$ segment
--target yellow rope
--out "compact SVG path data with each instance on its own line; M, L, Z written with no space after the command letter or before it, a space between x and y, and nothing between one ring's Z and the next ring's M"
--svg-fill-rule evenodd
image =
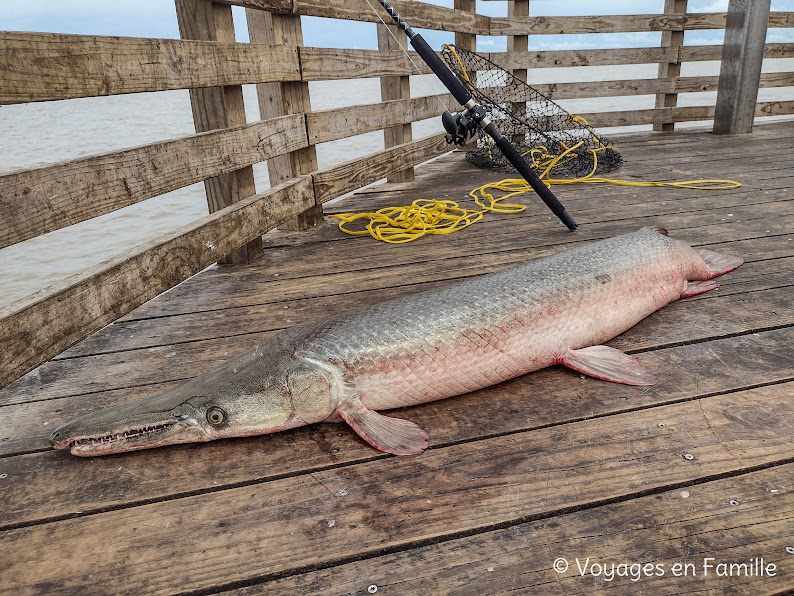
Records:
M384 208L372 213L346 213L328 216L340 220L339 230L352 235L369 235L378 240L389 243L403 243L412 241L429 234L449 234L465 228L480 220L486 212L519 213L525 210L525 206L502 202L515 196L534 191L524 179L507 179L497 182L489 183L470 191L469 195L480 209L464 209L452 200L437 200L417 199L409 206ZM579 183L605 183L624 186L649 187L668 187L703 190L726 190L741 187L739 182L728 180L694 180L674 182L646 181L633 181L595 177L598 163L598 153L607 149L583 117L571 116L572 121L582 124L598 144L597 148L586 150L593 156L593 166L589 174L575 179L551 179L552 170L582 156L574 151L582 145L584 140L569 148L563 145L565 150L559 155L550 154L547 147L536 147L523 154L546 186ZM468 74L453 47L443 46L449 49L457 60L469 86L473 88ZM359 220L369 220L364 229L352 230L345 226ZM490 192L490 188L505 194L496 199Z
M339 230L352 235L369 235L378 240L389 243L406 243L430 234L449 234L463 229L482 219L486 212L519 213L527 208L522 205L503 202L518 195L534 191L524 178L513 178L485 184L468 193L480 209L467 209L450 200L439 200L417 199L409 206L384 208L375 212L331 214L329 218L340 220ZM551 179L547 177L542 181L548 186L576 183L605 183L624 186L649 187L667 187L703 190L723 190L739 188L741 183L730 180L693 180L672 182L650 181L633 181L593 177L592 172L587 176L575 179ZM358 220L367 220L365 229L353 230L346 226ZM549 160L543 172L545 177L562 155ZM489 190L505 193L497 199Z

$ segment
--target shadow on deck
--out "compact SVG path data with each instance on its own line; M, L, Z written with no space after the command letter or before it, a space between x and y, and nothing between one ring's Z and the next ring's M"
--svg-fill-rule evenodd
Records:
M329 222L303 234L276 233L266 236L266 258L253 266L212 268L143 306L0 391L0 586L15 593L128 593L131 585L153 594L348 594L486 594L513 591L566 594L606 590L658 593L711 590L760 595L794 588L794 442L794 350L792 268L794 261L792 122L760 126L749 136L719 137L700 131L625 136L617 141L627 163L614 177L643 180L736 179L744 186L731 191L699 191L574 184L553 189L581 227L570 234L533 195L520 199L530 208L520 215L491 215L463 232L396 246L342 234ZM397 458L373 451L345 425L319 424L277 435L163 449L84 460L48 448L48 434L59 423L98 408L163 391L250 347L280 329L501 268L585 242L626 232L658 224L686 242L742 256L747 264L723 278L717 290L667 306L609 344L636 355L661 381L651 388L607 384L555 366L478 392L399 412L429 431L432 446L420 456ZM470 189L505 176L475 169L456 153L419 168L416 183L402 188L377 187L330 206L327 211L374 209L423 197L462 200Z

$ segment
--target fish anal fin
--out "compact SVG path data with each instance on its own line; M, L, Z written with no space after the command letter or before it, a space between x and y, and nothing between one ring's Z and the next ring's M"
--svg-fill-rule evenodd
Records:
M732 270L738 267L744 263L743 259L736 256L718 252L703 248L698 248L694 250L706 263L709 269L709 279L719 276Z
M359 401L355 400L348 403L338 409L339 414L353 429L357 434L369 444L379 450L397 455L411 455L421 453L429 444L429 437L423 429L414 423L406 420L384 416L363 406Z
M698 281L688 281L680 297L685 298L704 293L717 288L721 284L718 282L711 279L710 280Z
M584 374L608 381L632 385L654 385L658 380L633 356L627 355L619 350L603 345L598 345L574 350L569 349L558 362Z

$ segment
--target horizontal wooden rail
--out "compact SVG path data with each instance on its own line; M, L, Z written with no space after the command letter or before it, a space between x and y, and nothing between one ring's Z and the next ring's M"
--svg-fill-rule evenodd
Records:
M0 248L113 211L140 201L304 147L308 146L303 115L298 114L195 135L0 176Z
M772 11L769 16L768 27L771 28L794 28L794 12Z
M755 117L761 117L794 114L794 100L788 101L759 102L756 104Z
M341 139L378 130L392 126L409 123L440 115L449 106L457 106L453 97L448 94L389 101L374 104L358 105L337 109L317 111L306 114L309 143L313 144Z
M630 15L516 17L491 17L409 0L393 0L392 4L412 26L435 30L495 36L503 35L607 33L647 31L723 29L725 25L725 13L709 13ZM364 0L216 0L221 3L235 5L283 14L288 13L366 22L390 22L390 16L373 0L369 4ZM794 28L794 12L771 12L768 27L775 28Z
M639 64L667 63L720 60L722 55L722 45L695 46L646 48L594 49L530 52L523 54L509 54L505 52L481 54L506 70L537 68L588 66L601 66ZM765 46L764 58L785 58L794 57L794 43L770 43Z
M233 250L260 236L315 204L311 177L300 176L272 189L245 199L164 236L141 245L127 252L0 310L0 343L4 346L0 356L0 387L5 386L50 358L140 305L205 268Z
M533 51L523 54L510 54L506 52L497 52L484 55L500 67L506 70L558 67L618 65L669 62L677 60L677 53L675 48L667 48L656 47L652 48L589 49L553 51Z
M361 78L372 78L386 76L400 76L418 74L428 74L432 72L415 52L409 52L411 60L400 50L389 51L306 47L300 49L302 75L304 81L331 80Z
M46 33L0 33L0 70L3 74L3 83L0 87L0 104L67 99L71 98L255 83L269 81L288 81L301 79L296 47L178 40L52 34Z
M445 134L436 134L414 141L394 146L388 149L314 173L314 189L318 203L326 202L383 178L390 174L416 165L452 150L452 146L446 143Z
M717 91L719 76L701 76L669 78L610 80L588 82L538 83L531 86L545 96L553 100L623 96L651 95L659 93L684 93ZM759 84L763 88L794 86L794 72L763 73ZM517 92L515 94L505 93L505 87L493 89L506 101L526 101L526 97ZM489 94L489 88L481 88L482 93Z
M675 80L668 78L666 79L637 79L584 82L556 83L533 83L532 87L543 95L553 100L639 95L649 95L659 93L672 93L676 84ZM494 89L482 88L481 91L487 95L492 91L505 101L520 102L527 100L526 94L521 93L520 89L506 92L504 87L498 87Z
M676 80L675 85L675 92L679 93L698 92L717 91L719 80L719 76L694 77L682 77ZM768 88L794 86L794 72L778 72L776 73L762 73L760 80L760 88Z
M490 34L490 18L486 16L410 0L395 0L392 4L411 26L435 30L486 35ZM314 0L295 0L295 12L305 15L356 20L370 22L382 22L391 23L392 19L376 0ZM377 9L377 15L373 8Z
M282 14L289 13L310 16L379 23L383 21L391 24L391 18L376 0L284 0L219 0L220 3L235 5L255 9L260 9ZM391 3L411 26L435 30L486 35L490 35L490 17L425 3L408 0L395 0Z
M659 31L676 31L706 29L721 29L725 27L726 13L708 13L694 14L683 15L669 14L632 15L574 16L508 17L510 18L491 17L490 35L578 34Z
M591 126L598 128L618 127L640 125L646 125L673 121L677 122L702 121L714 119L715 106L709 106L694 106L646 109L642 110L613 111L585 113L576 114L585 118ZM759 102L756 106L756 117L794 114L794 101L781 101L777 102Z
M722 57L722 45L707 46L684 46L680 48L679 62L702 61L720 61ZM764 54L764 58L789 58L794 57L794 43L769 43L765 45Z
M179 89L248 84L271 81L310 81L429 74L431 70L412 52L410 61L402 51L388 51L322 48L177 40L106 37L32 33L0 33L0 70L6 77L0 91L0 104L5 104ZM684 46L661 48L591 49L535 52L520 54L497 53L484 54L506 70L533 68L679 62L721 59L721 46ZM767 44L765 58L794 57L794 43Z

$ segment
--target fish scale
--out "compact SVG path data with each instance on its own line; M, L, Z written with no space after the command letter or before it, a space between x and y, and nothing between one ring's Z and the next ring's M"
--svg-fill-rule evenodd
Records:
M393 300L323 322L303 340L299 352L340 364L344 375L367 408L388 409L441 399L487 386L557 363L567 347L577 348L615 336L681 294L682 274L708 276L705 264L688 245L648 229L639 232L565 251L499 272L480 276L437 290ZM426 356L435 366L421 363ZM644 288L659 289L643 295ZM593 338L593 327L602 328Z
M636 232L591 243L504 270L454 283L439 289L384 302L315 323L293 327L180 386L164 393L90 414L57 428L51 440L56 448L70 448L75 455L100 455L170 444L269 433L318 422L345 420L369 445L399 456L418 453L429 444L428 435L415 423L376 412L441 399L485 387L557 363L596 378L633 385L653 385L657 380L636 358L602 344L673 300L713 290L719 284L711 279L742 264L741 258L692 247L669 237L662 228L644 228Z

